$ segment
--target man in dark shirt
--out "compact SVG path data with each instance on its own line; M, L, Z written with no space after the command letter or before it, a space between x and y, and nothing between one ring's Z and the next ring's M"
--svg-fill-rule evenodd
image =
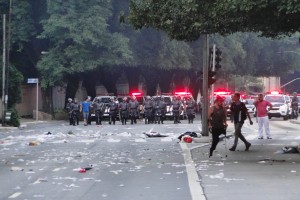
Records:
M240 101L240 95L239 93L235 93L232 98L232 102L233 101L230 107L231 112L233 116L233 120L235 129L235 137L233 146L228 150L233 151L235 151L236 147L237 147L238 139L239 138L244 142L246 147L245 151L248 151L251 145L252 144L248 142L242 134L241 131L244 122L247 118L248 116L250 123L251 126L253 123L248 112L246 107L244 103Z

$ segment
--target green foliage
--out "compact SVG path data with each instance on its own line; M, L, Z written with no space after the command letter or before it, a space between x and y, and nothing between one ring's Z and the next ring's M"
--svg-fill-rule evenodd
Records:
M218 33L223 35L238 32L260 32L261 36L278 37L284 35L290 35L298 31L300 27L299 21L300 15L300 2L287 0L264 0L260 1L242 0L204 0L200 1L194 0L162 0L158 1L154 0L130 0L130 10L129 21L133 24L135 28L152 27L164 31L172 38L179 40L197 40L201 34L213 34Z
M13 108L9 109L8 108L8 112L11 112L11 118L8 122L7 120L7 125L17 127L21 126L20 125L20 120L17 110Z
M71 74L94 70L95 68L106 65L111 66L129 63L132 57L132 53L128 47L129 39L118 33L110 32L108 21L111 16L111 4L110 0L82 1L71 0L67 1L48 1L48 13L50 17L43 22L44 32L38 37L50 39L52 44L48 54L44 55L38 64L38 68L43 78L42 83L44 87L48 85L53 86L63 79L67 74Z
M9 70L8 85L8 108L10 108L14 107L16 103L20 103L21 101L21 85L24 79L22 74L12 65L13 66L9 66ZM2 66L0 72L1 73L0 80L1 81L0 83L2 89L2 68L3 70ZM2 90L1 88L0 94L2 97ZM0 59L1 62L3 60L1 59Z

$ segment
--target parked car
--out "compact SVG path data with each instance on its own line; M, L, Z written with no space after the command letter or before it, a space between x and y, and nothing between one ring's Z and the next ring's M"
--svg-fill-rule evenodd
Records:
M272 109L268 112L268 116L270 120L272 117L276 117L280 118L281 116L284 120L288 120L290 116L291 112L291 100L289 96L282 94L267 94L266 96L265 94L264 100L265 100L269 101L272 105Z
M98 99L105 105L104 112L102 116L103 120L105 118L109 118L109 113L110 111L108 105L111 101L111 98L114 102L115 100L118 104L118 101L116 97L117 96L98 96L94 98L93 103ZM96 118L95 111L93 108L91 111L91 121L95 121ZM117 120L119 120L119 113L117 113Z

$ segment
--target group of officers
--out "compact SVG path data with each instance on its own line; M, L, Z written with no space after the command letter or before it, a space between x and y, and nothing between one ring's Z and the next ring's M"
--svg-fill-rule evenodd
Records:
M140 105L135 96L129 97L131 98L124 97L120 103L116 102L114 98L110 98L108 103L103 103L100 98L96 98L93 102L90 102L89 116L87 120L87 124L91 124L92 119L91 114L93 111L95 114L95 120L97 125L101 125L104 113L108 111L109 115L109 124L115 124L119 113L120 120L122 123L122 125L126 125L128 119L131 124L136 124L138 119L142 115L140 114L144 112L145 124L163 124L166 118L167 108L167 104L161 96L153 97L147 96L144 101L142 105ZM188 123L193 123L193 119L195 118L196 104L192 97L187 97L185 102L183 102L180 96L174 96L169 106L168 111L172 111L174 122L174 124L180 123L180 115L184 109L188 119ZM66 106L67 113L68 111L70 125L74 125L79 124L79 113L82 112L81 104L79 104L76 98L73 101L70 97Z

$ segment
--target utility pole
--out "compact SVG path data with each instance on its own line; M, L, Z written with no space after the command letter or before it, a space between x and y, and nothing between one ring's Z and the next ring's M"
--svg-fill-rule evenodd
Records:
M203 95L202 120L202 135L205 136L209 136L208 131L208 104L209 106L208 97L208 64L209 46L209 36L207 33L205 36L205 44L203 48Z
M7 15L3 14L3 59L2 57L3 61L2 78L2 126L6 125L5 124L5 106L6 108L5 101L5 82L6 84L5 78L6 58L6 16Z
M5 116L8 109L8 93L9 77L10 53L11 34L11 24L12 6L12 0L10 0L9 8L8 19L8 25L7 38L7 42L6 59L7 60L6 62L5 79Z

